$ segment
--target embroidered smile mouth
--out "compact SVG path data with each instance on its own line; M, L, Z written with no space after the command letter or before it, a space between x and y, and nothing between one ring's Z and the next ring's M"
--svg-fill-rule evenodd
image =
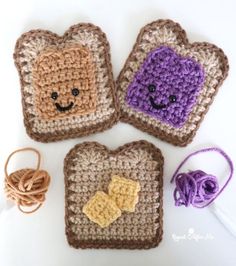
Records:
M152 106L154 108L157 110L159 110L167 107L166 106L165 104L156 104L153 98L151 96L149 99Z
M55 105L58 111L63 112L69 111L73 106L75 104L72 102L70 102L70 104L66 106L62 106L58 103L55 103Z

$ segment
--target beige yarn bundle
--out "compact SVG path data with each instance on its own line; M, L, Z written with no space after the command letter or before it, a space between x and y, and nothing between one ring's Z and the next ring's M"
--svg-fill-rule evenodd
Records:
M45 200L45 195L48 189L50 182L50 177L48 173L44 170L40 170L41 156L38 150L31 148L24 148L15 151L10 154L5 164L5 191L7 198L13 201L17 204L19 210L24 213L29 214L34 212L40 208ZM9 162L13 155L20 152L24 152L25 151L31 151L36 153L38 159L37 161L37 165L35 169L27 168L21 169L9 174L7 169ZM36 205L36 207L30 210L25 210L25 207L30 207Z

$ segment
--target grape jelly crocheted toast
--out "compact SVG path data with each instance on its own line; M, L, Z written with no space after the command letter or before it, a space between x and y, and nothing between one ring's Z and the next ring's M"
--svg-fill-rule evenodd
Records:
M18 40L15 47L14 60L20 76L24 117L24 121L28 135L37 141L48 142L77 137L84 136L110 128L118 119L118 110L111 64L110 59L110 50L108 42L105 35L98 26L83 23L70 27L63 36L59 36L49 31L41 30L33 30L23 34Z
M114 150L108 150L108 148L96 142L86 142L76 145L67 155L64 162L65 186L65 213L66 233L69 244L76 248L105 248L128 249L145 249L156 247L162 239L162 217L163 179L162 181L164 159L159 149L152 144L145 141L138 141L129 143ZM138 201L133 212L124 211L120 214L115 213L115 220L108 226L103 228L89 219L83 211L85 204L99 193L106 195L111 194L111 184L113 176L121 176L137 182L141 186L138 190ZM108 212L108 204L105 211Z
M179 146L185 146L191 142L218 89L228 74L228 62L227 58L221 49L212 44L204 42L189 43L184 30L176 23L170 20L158 20L147 25L141 29L136 42L117 80L117 87L121 110L121 120L130 124L163 140Z

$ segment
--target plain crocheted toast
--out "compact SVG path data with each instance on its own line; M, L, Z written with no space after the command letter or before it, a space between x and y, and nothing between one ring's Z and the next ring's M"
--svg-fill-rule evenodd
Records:
M129 143L114 150L109 150L107 147L95 142L86 142L77 145L69 151L64 161L65 187L65 214L66 232L68 243L75 248L104 248L127 249L145 249L156 247L162 239L162 220L163 212L162 208L163 196L163 168L164 160L160 150L152 144L145 141L138 141ZM108 194L112 196L114 186L117 186L116 181L128 182L132 181L138 193L138 203L135 195L135 208L128 211L120 206L123 210L121 215L120 209L113 204L112 208L109 212L109 202L113 199L118 203L117 198L108 198ZM106 197L107 205L101 204L99 206L100 213L94 213L98 222L101 218L102 211L101 208L105 208L107 218L112 219L112 223L106 227L102 227L90 220L85 213L90 214L91 208L87 211L87 203L99 196ZM128 179L127 180L116 177L121 176Z

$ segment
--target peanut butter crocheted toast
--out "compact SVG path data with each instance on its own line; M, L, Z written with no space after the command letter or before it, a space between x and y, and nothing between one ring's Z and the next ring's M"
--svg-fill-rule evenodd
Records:
M71 27L61 36L46 30L32 30L24 34L18 39L15 47L14 60L19 73L21 83L22 101L25 127L29 136L37 141L48 142L84 136L110 128L118 119L118 106L114 87L114 83L110 58L110 50L108 42L105 35L100 28L91 24L82 23Z

